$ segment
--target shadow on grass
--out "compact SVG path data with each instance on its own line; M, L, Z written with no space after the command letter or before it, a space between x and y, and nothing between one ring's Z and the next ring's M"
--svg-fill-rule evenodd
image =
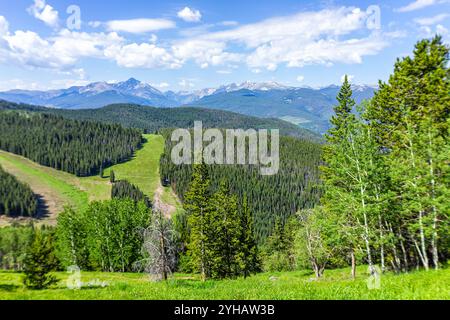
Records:
M7 284L0 284L0 291L4 291L11 292L15 291L21 287L19 285Z
M173 279L168 281L167 280L167 285L174 287L190 288L197 289L207 289L214 288L217 284L213 281L207 281L203 282L195 279Z

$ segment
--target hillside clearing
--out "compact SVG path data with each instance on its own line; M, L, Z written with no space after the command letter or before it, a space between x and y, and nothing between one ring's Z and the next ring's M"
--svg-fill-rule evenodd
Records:
M109 180L110 169L115 171L116 180L124 179L138 186L147 196L154 201L156 196L161 208L166 211L165 214L170 215L177 211L181 206L178 200L170 188L161 187L159 173L159 160L164 148L164 140L162 136L156 135L144 135L146 141L131 160L105 169L103 179L98 176L84 177L77 177L71 174L40 165L23 157L0 150L0 163L6 171L14 175L21 181L29 184L31 188L45 203L45 211L41 216L40 222L49 225L55 225L58 213L62 211L65 205L69 205L78 210L83 210L92 201L110 199L111 187ZM0 227L10 224L14 219L1 216L0 221ZM29 221L25 217L15 221Z
M104 176L108 178L112 169L115 175L116 180L124 179L139 187L140 190L151 199L157 208L163 211L163 213L170 216L182 206L172 191L170 187L161 187L159 168L160 157L164 150L164 139L161 135L143 134L146 141L142 148L138 150L132 159L124 163L118 164L104 170Z

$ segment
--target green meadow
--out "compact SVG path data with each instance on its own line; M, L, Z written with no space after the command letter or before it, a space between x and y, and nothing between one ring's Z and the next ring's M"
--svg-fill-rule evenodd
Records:
M329 299L333 300L376 299L440 299L450 299L450 269L445 269L434 271L419 271L398 275L391 273L383 274L380 279L379 288L369 289L367 283L368 278L366 266L360 266L358 270L358 277L354 280L350 280L350 269L346 268L326 271L323 279L315 280L312 272L306 271L264 273L253 276L246 279L242 278L216 281L212 280L202 282L197 277L183 274L176 274L166 282L152 282L147 275L136 273L117 273L83 272L80 277L85 286L78 290L67 289L66 281L69 274L63 272L56 274L60 281L55 287L49 289L36 291L25 289L21 282L22 274L11 272L0 272L0 299L42 299L46 300L61 299L90 299L166 299L187 300L200 299L204 300L221 299L241 299L245 300L258 299L292 300ZM107 283L106 287L101 287L99 283Z

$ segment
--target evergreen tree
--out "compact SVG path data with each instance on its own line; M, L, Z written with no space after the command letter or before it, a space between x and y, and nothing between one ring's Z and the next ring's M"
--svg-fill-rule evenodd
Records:
M57 282L57 278L49 273L56 269L56 260L54 254L54 250L51 235L44 235L42 231L36 230L33 241L31 243L24 262L24 271L25 275L23 280L25 287L33 289L45 289Z
M256 272L260 271L260 264L258 252L258 248L256 242L254 234L254 228L253 217L249 207L248 202L247 196L248 195L244 194L240 216L241 224L241 230L239 242L239 259L240 269L242 274L245 278Z
M208 237L211 250L211 257L210 264L212 277L217 278L224 278L236 276L239 272L238 257L240 246L239 238L241 231L240 218L238 214L237 203L237 197L230 194L229 186L223 179L218 191L211 197L211 211L209 221L210 225L208 227L210 233Z
M113 170L111 170L110 173L110 181L113 185L115 182L115 174Z
M294 240L293 228L286 228L278 217L271 235L267 239L263 247L263 266L265 271L290 271L294 269L295 265ZM289 220L292 224L295 218Z
M337 97L338 105L334 107L334 115L332 116L330 121L332 125L332 127L328 132L326 136L327 141L331 143L335 142L339 142L340 139L345 138L345 134L348 127L348 123L353 121L356 119L352 113L355 103L355 102L352 96L353 92L352 91L350 82L348 80L348 76L344 75L344 80Z
M210 194L209 191L209 177L206 165L203 163L194 166L194 169L189 189L185 194L184 203L184 208L188 217L188 223L190 231L190 239L187 247L193 263L195 270L199 272L203 281L212 275L210 266L211 260L210 235L212 234L210 216L211 218L211 209L209 201Z

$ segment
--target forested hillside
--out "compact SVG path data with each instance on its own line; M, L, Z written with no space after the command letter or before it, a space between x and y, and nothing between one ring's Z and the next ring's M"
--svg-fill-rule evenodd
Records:
M38 202L36 197L33 193L29 186L19 181L13 176L4 171L0 165L0 215L13 216L34 216L37 212L38 206Z
M79 120L88 120L120 124L126 127L138 128L150 133L158 131L164 128L187 128L193 127L194 121L203 121L204 128L240 128L244 129L253 128L280 129L280 133L284 135L294 136L317 141L321 139L320 135L308 130L299 127L291 123L276 119L247 116L232 112L199 108L158 108L128 104L119 104L111 105L98 109L72 110L55 109L29 105L25 104L20 104L4 101L0 101L0 110L23 110L50 113L72 119Z
M0 149L26 157L40 164L81 176L86 176L97 174L104 167L118 163L131 157L134 151L140 147L142 138L140 130L130 129L125 129L119 125L105 124L83 121L70 120L54 115L9 111L0 113Z
M280 168L278 174L271 176L261 176L260 167L255 165L216 165L208 166L212 192L216 191L223 179L228 182L232 193L237 195L241 202L245 193L247 195L249 207L254 216L255 230L258 240L264 240L270 233L278 216L282 221L286 221L289 216L301 209L313 207L320 200L319 167L321 160L321 146L316 143L289 137L280 137ZM177 194L183 199L191 180L192 170L192 165L174 165L170 158L172 145L169 132L167 130L164 134L166 138L165 152L161 158L161 176L166 183L170 183Z

